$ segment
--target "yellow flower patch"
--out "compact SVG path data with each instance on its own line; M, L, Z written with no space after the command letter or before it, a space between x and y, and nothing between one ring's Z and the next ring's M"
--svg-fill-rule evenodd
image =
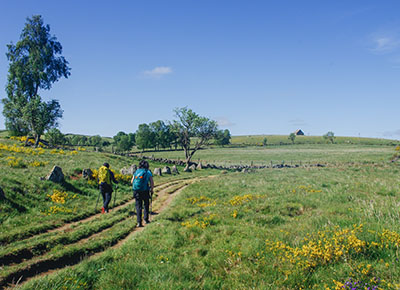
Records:
M216 201L204 196L199 196L201 197L193 197L188 199L188 200L192 205L196 205L203 208L205 207L216 206L217 202Z
M214 214L211 215L207 217L203 217L202 219L195 219L194 221L190 221L182 222L181 224L183 227L190 228L196 227L202 229L204 229L211 225L213 219L217 216Z
M235 196L228 202L233 206L242 205L242 204L254 199L258 198L258 196L250 194L246 194L246 195L239 196Z

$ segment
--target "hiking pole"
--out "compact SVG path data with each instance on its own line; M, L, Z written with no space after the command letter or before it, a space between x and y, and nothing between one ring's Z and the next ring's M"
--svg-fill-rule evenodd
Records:
M113 205L113 210L115 207L116 197L118 189L118 185L116 185L115 190L114 200Z
M152 211L152 197L153 193L151 193L150 198L150 208L149 217L149 221L151 221Z
M96 205L94 210L96 211L98 204L101 192L100 194L100 191L97 199Z

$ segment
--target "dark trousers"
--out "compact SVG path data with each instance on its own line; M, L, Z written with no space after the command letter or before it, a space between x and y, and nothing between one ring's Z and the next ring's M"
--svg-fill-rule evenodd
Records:
M143 203L144 205L144 219L147 223L149 220L149 204L150 196L149 191L134 191L135 204L137 217L137 223L140 224L142 223L142 215Z
M112 196L112 187L106 183L102 183L101 185L100 183L100 191L102 195L103 199L103 206L106 212L108 212L108 206L111 200Z

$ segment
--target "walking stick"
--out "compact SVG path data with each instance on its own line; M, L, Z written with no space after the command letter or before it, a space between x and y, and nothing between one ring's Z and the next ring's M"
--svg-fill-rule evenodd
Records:
M100 191L97 199L96 205L94 210L96 211L98 204L101 192L100 194Z
M150 208L149 217L149 221L151 221L152 211L152 197L153 193L151 193L150 198Z
M114 200L113 205L113 210L115 207L116 197L118 189L118 185L116 185L115 190Z

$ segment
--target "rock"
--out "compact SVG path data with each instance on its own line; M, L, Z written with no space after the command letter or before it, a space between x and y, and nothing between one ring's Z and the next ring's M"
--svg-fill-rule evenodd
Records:
M173 172L171 173L178 174L179 174L179 172L175 164L174 166L173 166L171 171Z
M93 179L93 173L91 169L89 168L87 169L83 169L82 173L82 177L85 179Z
M154 175L162 176L162 173L160 168L155 168L154 171Z
M248 170L250 169L244 168L240 171L243 173L249 173L250 171Z
M132 175L136 172L137 168L137 166L138 165L134 164L130 166L132 167L128 168L130 169L130 175Z
M162 174L171 174L171 170L170 167L166 166L162 169L161 173L162 171Z
M138 167L134 164L135 165L132 165L128 168L122 168L120 171L121 174L126 175L132 175L136 172L137 168Z
M61 168L57 166L54 166L51 172L46 176L46 180L49 180L56 183L62 183L64 180L64 175Z
M1 200L5 199L5 195L4 192L0 186L0 200Z
M192 171L189 166L186 166L183 171L186 172L192 172Z
M203 168L201 161L197 166L196 169L197 170L202 170Z
M196 169L196 165L193 164L189 166L189 168L191 171L195 171Z

